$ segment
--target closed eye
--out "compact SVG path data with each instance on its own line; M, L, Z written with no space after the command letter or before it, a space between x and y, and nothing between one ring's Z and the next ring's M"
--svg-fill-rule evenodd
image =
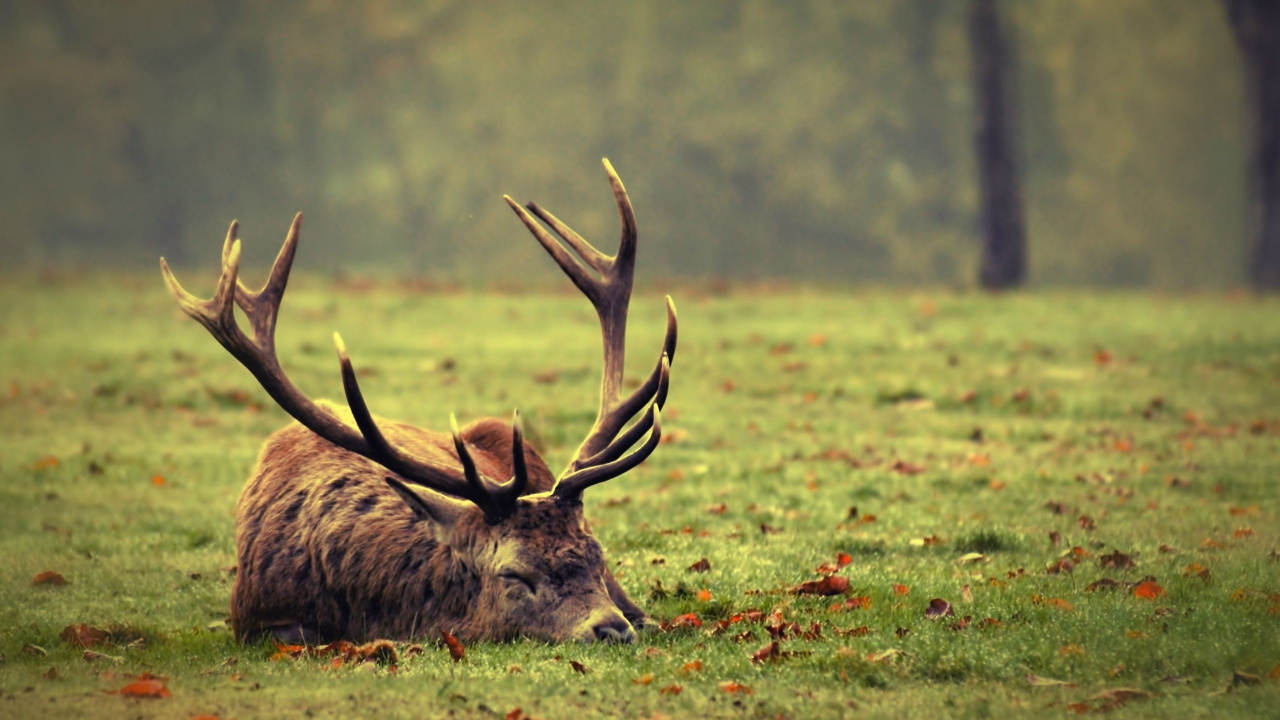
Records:
M536 594L536 590L535 583L530 579L524 576L514 572L507 571L499 574L500 578L509 585L513 585L517 584L522 586L531 594Z

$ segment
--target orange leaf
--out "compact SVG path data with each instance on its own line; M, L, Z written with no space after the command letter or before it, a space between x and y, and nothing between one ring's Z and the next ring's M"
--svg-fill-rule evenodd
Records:
M673 684L661 688L659 691L661 695L678 695L683 691L683 687L678 684Z
M684 628L693 629L699 628L703 625L701 619L694 613L688 613L674 618L664 625L662 629L671 630Z
M1268 677L1271 679L1276 680L1280 680L1280 662L1269 672Z
M1248 526L1236 529L1233 534L1235 538L1243 538L1250 537L1253 533L1253 529Z
M842 552L837 554L837 567L844 567L848 565L853 561L851 555Z
M712 598L712 594L710 590L705 589L697 592L697 600L704 602L709 602Z
M827 337L823 334L814 334L807 339L807 343L811 346L817 348L823 347L827 341Z
M158 486L162 486L166 483L166 479L161 475L157 474L152 477L151 481L153 485Z
M752 694L753 690L748 686L732 681L727 681L719 684L719 688L724 692L729 693L748 694Z
M687 674L701 672L704 668L704 663L700 660L695 659L684 664L681 668L680 673Z
M1237 507L1233 506L1229 508L1229 514L1233 516L1256 515L1260 513L1260 507L1257 503L1246 507Z
M805 582L791 589L791 594L828 596L842 594L848 592L850 586L847 578L832 575L824 577L820 580Z
M464 658L465 654L464 648L460 641L453 635L443 628L440 628L440 633L444 642L448 646L449 653L454 662L459 662Z
M654 675L651 673L647 673L632 680L632 684L649 686L654 680Z
M63 586L67 584L67 580L59 573L52 571L45 571L34 576L31 585L44 585Z
M48 456L37 460L33 463L32 468L36 470L43 470L58 467L60 464L60 460L56 457L52 456Z
M1142 581L1136 586L1133 592L1134 597L1154 600L1166 594L1165 590L1155 581Z
M908 586L900 584L892 584L891 587L894 593L901 596L905 596L909 594L910 590Z
M168 698L172 695L162 680L147 678L149 679L140 679L113 692L122 696L140 698L152 698L159 699Z

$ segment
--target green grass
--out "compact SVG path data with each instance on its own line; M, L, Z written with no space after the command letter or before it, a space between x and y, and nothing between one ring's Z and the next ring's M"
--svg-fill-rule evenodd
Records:
M1068 716L1068 706L1113 688L1132 687L1154 694L1116 710L1116 717L1273 716L1280 699L1280 629L1277 501L1280 497L1280 300L1054 292L1000 296L819 291L678 292L682 334L665 425L671 439L641 468L587 494L589 516L625 587L657 618L698 613L703 629L645 633L635 646L474 645L457 665L434 643L391 674L377 668L327 670L323 660L270 661L270 644L238 645L224 628L234 559L234 504L263 438L286 421L246 373L166 297L158 275L120 280L6 281L0 291L0 556L0 717L125 717L502 717L517 706L532 717L913 717ZM389 284L373 291L304 276L294 283L282 314L278 347L292 378L312 396L341 396L330 332L342 331L376 413L441 428L452 410L464 421L520 407L530 433L553 467L560 467L594 418L599 340L591 307L579 296L415 292ZM806 628L821 623L819 640L785 639L780 649L804 654L761 665L750 659L769 639L763 624L738 624L715 636L707 628L743 609L775 610ZM58 634L70 623L125 626L146 636L146 648L97 648L122 660L87 661ZM632 302L630 367L637 376L652 364L662 332L662 300L644 292ZM832 611L836 599L788 594L843 551L854 558L840 573L870 608ZM168 677L169 699L136 702L105 693L143 670ZM1167 594L1152 600L1086 588L1101 577L1131 584L1150 574ZM1117 549L1134 556L1134 569L1103 569L1098 558ZM949 600L957 617L930 621L923 613L933 598ZM1071 573L1046 572L1075 546L1085 555ZM33 576L50 569L67 577L63 587L31 586ZM1070 682L1075 686L1033 686L1028 675ZM721 690L729 680L751 687L749 696ZM1193 562L1210 570L1208 582L1184 571ZM1258 685L1232 683L1237 671L1261 677ZM892 648L902 652L879 663L867 658ZM870 629L860 638L835 634L856 626ZM186 275L205 294L213 279ZM706 556L710 572L686 570Z

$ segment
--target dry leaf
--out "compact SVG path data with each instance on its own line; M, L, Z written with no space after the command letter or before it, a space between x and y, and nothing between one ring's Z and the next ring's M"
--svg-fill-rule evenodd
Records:
M1134 597L1153 600L1166 595L1165 591L1157 582L1150 580L1146 580L1138 583L1133 592Z
M149 677L137 680L111 693L126 697L161 699L168 698L172 695L165 685L165 681L157 678Z
M925 616L931 619L935 619L943 617L954 616L954 612L949 602L941 598L934 598L930 600L929 606L925 611Z
M31 583L33 585L41 585L62 586L66 585L68 581L59 573L52 571L45 571L35 575Z
M109 635L106 631L83 624L73 624L65 627L60 634L60 639L79 647L85 649L107 642Z
M806 582L790 589L791 594L802 595L812 595L827 596L843 594L849 591L850 585L847 578L832 575L824 577L819 580Z
M465 657L465 649L459 640L445 629L440 628L440 632L442 639L448 648L450 656L454 662L459 662Z
M686 570L693 572L707 572L711 570L711 566L707 557L703 557L698 561L689 566Z
M1025 679L1028 684L1037 687L1076 687L1075 683L1067 681L1043 677L1032 674L1028 674Z

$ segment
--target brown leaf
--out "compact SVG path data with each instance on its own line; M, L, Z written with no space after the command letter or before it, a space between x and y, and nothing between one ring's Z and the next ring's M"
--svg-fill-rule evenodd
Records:
M443 628L440 628L440 633L443 641L448 648L450 656L454 662L459 662L465 657L465 649L459 640L453 635Z
M52 571L45 571L35 575L31 583L33 586L38 585L65 586L68 581L59 573Z
M704 557L687 568L688 571L701 573L710 571L711 567L708 558Z
M824 577L819 580L806 582L790 589L791 594L828 596L842 594L848 592L850 588L849 579L833 575Z
M110 635L107 631L82 624L73 624L65 627L59 637L63 640L85 650L108 641Z
M718 503L720 504L713 505L706 508L707 513L715 515L723 515L727 510L727 504L723 503Z
M926 466L915 464L900 459L893 462L889 469L900 474L911 475L920 474L926 472Z
M659 691L661 695L678 695L683 691L683 687L678 684L672 684L661 688Z
M1106 555L1102 555L1098 558L1100 566L1104 569L1112 568L1121 570L1134 569L1135 565L1130 555L1117 551Z
M926 617L933 619L954 616L954 612L949 602L941 598L934 598L930 600L929 606L925 611Z
M586 675L589 671L589 668L582 663L575 660L570 660L569 664L574 671L580 674Z

